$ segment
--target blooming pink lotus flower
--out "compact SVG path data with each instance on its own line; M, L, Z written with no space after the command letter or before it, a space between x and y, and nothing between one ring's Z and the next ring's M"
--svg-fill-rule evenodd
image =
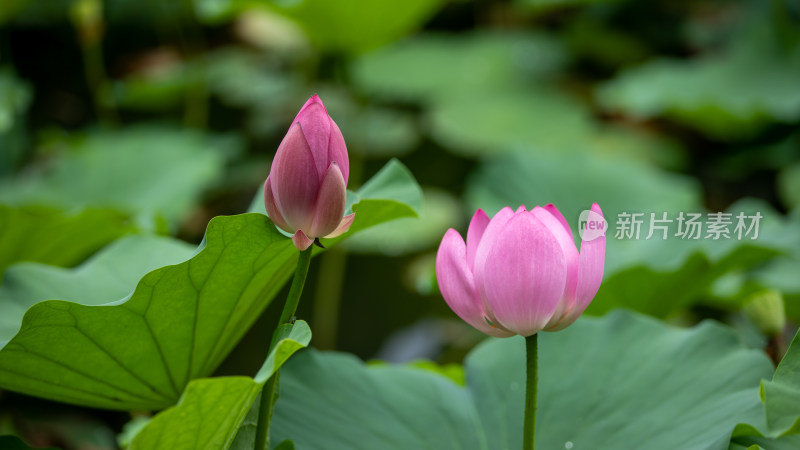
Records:
M508 337L515 334L529 336L541 331L557 331L569 326L580 316L595 296L603 277L605 249L605 235L584 233L580 254L576 247L568 223L555 206L549 205L528 210L521 206L516 212L506 206L491 219L480 208L474 215L468 229L466 244L459 233L453 229L448 230L439 247L436 260L436 273L442 295L452 310L461 318L480 331L495 337ZM590 215L604 221L600 207L594 203Z
M337 125L329 116L319 96L314 95L304 105L295 118L277 151L264 187L264 195L266 210L271 220L281 229L292 234L292 239L297 249L306 250L317 237L335 237L347 231L354 220L354 214L344 216L346 204L346 189L349 173L349 161L344 139Z

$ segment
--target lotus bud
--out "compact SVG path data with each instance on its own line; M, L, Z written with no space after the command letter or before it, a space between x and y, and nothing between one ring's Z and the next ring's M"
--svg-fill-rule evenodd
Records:
M304 105L295 118L277 151L264 187L264 197L267 214L276 226L290 234L295 245L300 250L306 250L318 237L330 238L339 236L348 230L354 219L354 214L344 215L346 204L346 189L349 173L349 161L344 139L337 125L329 116L319 96L314 95Z
M604 233L583 233L580 253L576 247L568 223L555 206L551 204L544 207L536 207L529 211L522 207L514 211L506 206L491 219L481 209L475 213L469 226L466 243L455 229L448 229L437 252L436 267L437 280L445 301L458 316L478 330L495 337L507 337L515 335L529 336L541 331L556 331L567 327L581 315L597 293L603 277L606 238ZM591 210L593 220L604 221L600 207L595 203Z
M759 330L768 336L776 336L782 333L786 323L784 301L781 292L774 289L767 289L755 293L748 298L743 307L743 311L753 322Z

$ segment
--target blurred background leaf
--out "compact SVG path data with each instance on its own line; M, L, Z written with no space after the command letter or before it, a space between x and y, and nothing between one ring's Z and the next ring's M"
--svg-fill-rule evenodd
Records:
M236 141L208 137L199 133L152 126L141 126L115 132L99 130L82 137L53 143L58 161L52 162L39 169L21 174L14 179L0 180L0 201L9 204L53 205L67 208L74 207L95 206L116 208L133 215L140 214L146 217L163 217L171 226L181 220L200 196L203 190L221 176L223 163L235 148L230 146Z
M70 267L79 263L107 244L119 237L136 229L125 215L112 210L94 209L85 209L71 213L65 213L53 208L32 206L24 207L11 207L0 204L0 247L4 249L0 259L0 274L11 264L24 261L38 262L56 266Z
M434 13L442 4L443 0L410 0L394 4L387 10L386 5L368 0L348 0L332 3L325 0L273 0L270 5L276 11L298 22L317 49L335 52L357 53L377 47L401 37L417 27Z
M365 55L355 60L353 69L354 79L358 86L368 92L378 96L418 101L424 103L450 96L470 95L487 88L503 88L509 83L513 86L523 86L531 76L546 77L564 67L566 56L562 43L553 37L543 33L504 31L482 31L466 34L424 34Z
M772 122L795 123L800 117L800 94L795 88L797 78L800 74L800 36L795 29L790 43L782 42L777 29L760 24L757 28L741 30L725 50L687 61L661 59L625 71L599 89L599 102L609 109L619 111L641 119L665 116L720 139L751 137Z

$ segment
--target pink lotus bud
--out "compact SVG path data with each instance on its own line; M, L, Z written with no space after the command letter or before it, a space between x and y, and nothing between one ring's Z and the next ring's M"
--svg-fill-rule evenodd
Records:
M572 233L565 219L555 206L549 205L528 211L522 206L516 212L507 207L500 211L491 219L480 209L474 214L468 230L466 243L455 229L448 230L439 247L436 260L436 273L442 295L452 310L461 318L480 331L495 337L507 337L517 334L529 336L541 331L556 331L567 327L579 317L593 299L602 281L605 251L605 233L584 233L580 251L575 246ZM604 221L600 207L595 203L590 211L592 219Z
M277 151L264 187L265 204L267 213L276 226L293 235L292 239L297 249L306 250L317 237L335 237L347 231L354 220L354 213L343 217L346 205L346 186L349 174L349 161L344 139L337 125L330 117L318 96L314 95L303 106L292 123Z

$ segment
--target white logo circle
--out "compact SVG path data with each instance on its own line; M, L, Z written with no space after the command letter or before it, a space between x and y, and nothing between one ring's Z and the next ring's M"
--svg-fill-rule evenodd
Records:
M578 232L583 241L591 241L605 235L608 228L608 224L603 216L591 210L585 210L580 213L579 219Z

